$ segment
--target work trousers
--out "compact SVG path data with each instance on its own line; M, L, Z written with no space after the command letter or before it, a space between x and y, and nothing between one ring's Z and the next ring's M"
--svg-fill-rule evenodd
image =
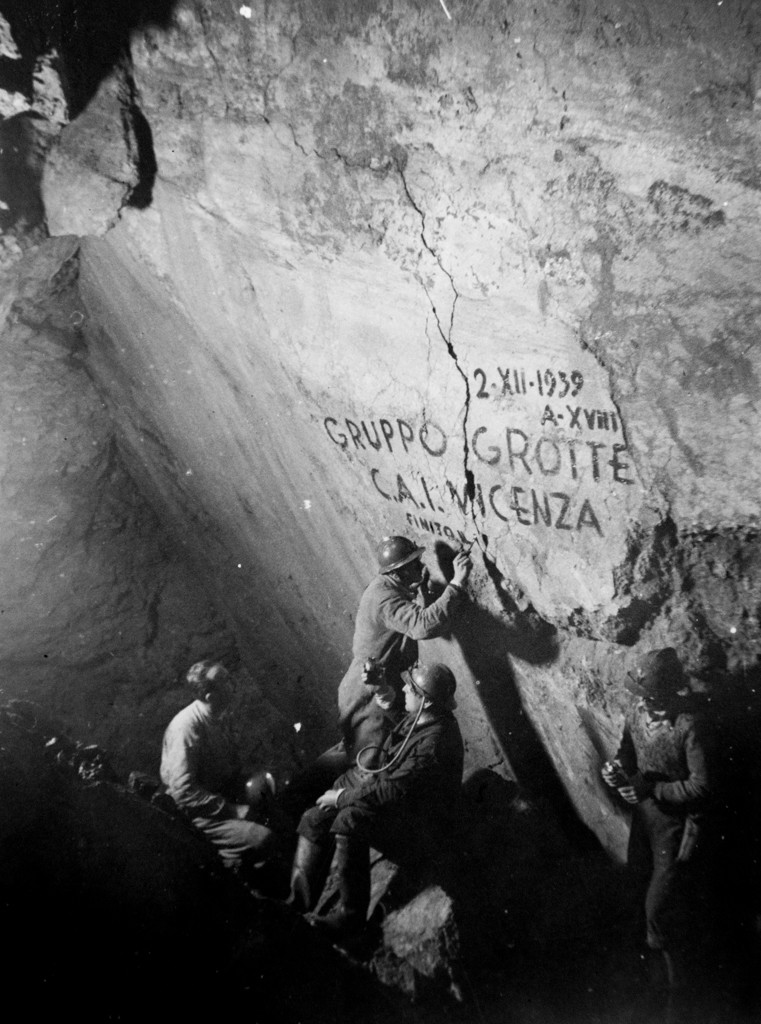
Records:
M648 947L657 950L679 950L693 944L696 930L708 923L699 921L705 894L701 892L701 885L705 880L705 850L697 849L686 863L677 860L685 825L685 814L663 809L654 799L647 799L636 806L633 816L628 851L628 864L637 884L644 890L644 905L646 940Z
M232 819L224 819L192 818L193 824L209 841L213 842L226 867L239 868L245 859L254 864L263 863L276 852L278 845L276 833L267 826L251 821Z
M427 817L414 813L411 809L392 806L378 809L358 802L343 809L314 807L303 813L298 828L299 834L319 845L324 845L338 834L350 836L364 842L396 863L417 864L423 863L431 865L439 862L448 845L441 835L441 829Z

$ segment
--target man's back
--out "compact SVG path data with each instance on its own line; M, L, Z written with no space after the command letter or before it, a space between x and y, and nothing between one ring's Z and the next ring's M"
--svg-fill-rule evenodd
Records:
M439 599L426 607L416 599L415 592L405 587L392 576L378 573L371 581L362 596L357 613L353 645L353 658L365 660L368 656L382 661L396 637L407 637L411 640L425 639L438 634L450 620L452 610L460 600L460 594L452 588L445 590Z
M236 762L233 749L226 730L215 720L209 707L204 701L196 700L175 715L166 730L163 738L160 773L162 781L177 805L193 816L216 817L225 811L226 801L219 795L235 774Z

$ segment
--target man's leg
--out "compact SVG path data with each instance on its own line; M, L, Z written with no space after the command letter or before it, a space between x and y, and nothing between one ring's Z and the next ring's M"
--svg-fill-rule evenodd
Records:
M245 857L256 864L262 864L277 853L279 845L278 836L272 829L254 822L233 819L217 820L197 818L192 822L216 847L225 865L236 869L240 867Z
M315 924L336 938L349 938L360 932L366 925L370 894L369 848L366 842L350 835L335 833L335 851L330 870L336 880L338 897L337 905L326 915L313 919Z
M338 902L327 914L314 919L315 924L336 938L350 938L366 925L370 894L369 838L373 834L377 814L359 803L343 810L333 810L323 819L322 828L327 821L335 842L335 851L330 868L330 876L335 880Z
M351 765L360 752L363 767L375 767L379 763L383 742L389 730L389 723L385 714L373 698L373 693L361 680L357 674L361 669L347 673L339 688L339 716L344 746Z
M645 900L648 947L662 952L666 967L669 987L674 989L683 987L687 981L685 974L685 953L688 941L686 896L684 882L684 869L676 860L683 829L683 821L678 817L652 813L648 822L650 833L653 864L653 869Z
M627 853L627 870L635 900L636 912L635 928L636 940L638 947L643 937L647 940L647 917L645 909L645 901L653 870L653 861L649 831L640 806L634 808L631 824Z
M291 871L290 894L288 902L297 912L304 913L310 911L316 906L327 877L332 847L331 826L336 815L335 810L313 807L302 815L298 829L299 837Z
M364 707L354 720L346 725L344 731L344 742L352 764L359 758L359 764L364 768L374 768L380 766L383 744L389 730L389 723L383 712L374 701Z

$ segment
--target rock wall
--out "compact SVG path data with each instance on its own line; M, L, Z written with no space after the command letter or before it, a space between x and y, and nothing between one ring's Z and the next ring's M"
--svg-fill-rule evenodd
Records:
M166 22L140 30L49 153L42 187L49 230L82 235L80 284L87 366L116 425L130 473L204 573L232 623L249 666L274 661L270 687L316 701L311 747L329 733L335 689L349 652L353 615L380 535L402 531L428 544L430 565L441 579L457 543L472 543L476 566L468 615L438 652L457 668L470 760L529 778L542 760L521 723L529 719L582 818L613 851L621 851L625 823L598 783L597 766L614 748L623 710L625 673L641 649L672 642L692 667L711 643L729 665L712 689L734 703L746 699L759 651L758 470L753 456L758 428L758 11L752 4L485 2L447 6L421 0L214 5L198 1L178 4Z
M81 309L77 289L78 239L66 236L32 249L3 274L4 368L0 385L0 551L4 571L0 583L0 664L5 697L34 697L80 739L105 745L121 770L157 771L162 732L172 715L189 700L180 675L193 661L206 656L222 657L246 684L246 700L259 696L257 713L270 724L268 741L278 746L278 714L264 699L255 679L242 669L234 635L210 601L200 577L135 488L120 456L112 423L85 369ZM262 740L246 739L252 755L272 761L272 748L262 750Z

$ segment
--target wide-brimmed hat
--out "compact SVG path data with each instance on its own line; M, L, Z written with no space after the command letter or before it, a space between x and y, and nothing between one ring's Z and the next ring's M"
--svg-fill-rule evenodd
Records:
M640 659L634 671L628 673L625 685L628 690L638 696L648 698L661 698L671 696L684 686L685 680L682 666L675 648L668 647L647 652Z

